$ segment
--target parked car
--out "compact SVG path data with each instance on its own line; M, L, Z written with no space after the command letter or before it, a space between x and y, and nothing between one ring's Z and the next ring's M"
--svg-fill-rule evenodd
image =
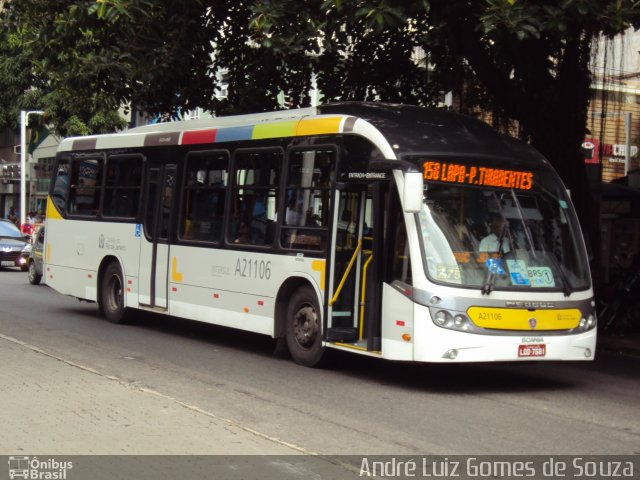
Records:
M33 235L33 242L28 261L28 276L29 282L33 285L37 285L40 283L43 273L44 244L45 234L45 230L44 226L40 226L35 231Z
M23 271L27 271L28 267L28 260L31 247L29 237L24 235L11 221L4 219L0 219L0 267L18 267Z

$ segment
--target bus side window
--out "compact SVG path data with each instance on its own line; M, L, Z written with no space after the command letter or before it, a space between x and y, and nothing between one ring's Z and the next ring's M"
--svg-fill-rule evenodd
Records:
M287 189L285 193L285 208L280 220L281 226L280 244L285 248L313 250L324 250L326 246L330 207L330 188L334 177L335 163L335 151L329 148L319 149L309 150L293 150L289 155L286 181Z
M279 191L279 173L282 168L283 155L281 151L265 150L238 150L234 157L234 167L229 230L227 236L227 242L234 244L247 244L269 246L273 244L273 230L272 223L276 218L276 207L278 203Z
M102 180L104 164L103 158L85 158L73 159L71 167L71 182L69 196L68 211L72 214L93 216L97 215L100 203L100 195L102 188Z
M108 217L133 218L137 216L138 212L140 195L142 183L142 156L113 156L109 157L107 167L103 205L103 216Z
M228 176L228 153L224 151L213 151L211 152L194 152L188 156L186 171L182 221L180 235L181 239L215 242L220 242L221 238Z
M65 214L67 203L67 192L69 181L69 173L70 167L68 159L63 159L58 163L56 176L51 191L51 195L53 202L60 213Z

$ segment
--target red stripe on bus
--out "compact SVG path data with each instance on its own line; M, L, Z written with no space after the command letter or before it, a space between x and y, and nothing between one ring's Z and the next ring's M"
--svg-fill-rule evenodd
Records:
M206 130L187 131L183 133L181 144L184 145L193 144L214 143L216 138L217 129L208 129Z

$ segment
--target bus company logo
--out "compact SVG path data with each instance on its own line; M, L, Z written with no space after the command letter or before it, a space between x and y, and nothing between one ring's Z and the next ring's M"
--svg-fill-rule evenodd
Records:
M523 301L506 301L505 303L506 307L525 308L529 309L530 308L536 309L541 308L553 308L556 306L554 302Z
M67 471L73 469L73 462L69 461L60 461L50 458L44 460L40 460L36 457L31 458L27 456L9 456L8 464L9 468L9 476L11 480L18 478L37 480L63 480L67 479Z
M104 234L101 234L99 238L99 240L98 245L99 243L99 248L104 248L105 240Z
M531 329L535 329L537 325L537 320L534 318L530 318L528 321L529 325Z

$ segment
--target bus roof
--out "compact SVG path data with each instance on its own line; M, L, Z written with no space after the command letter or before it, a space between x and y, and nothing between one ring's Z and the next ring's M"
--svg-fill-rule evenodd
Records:
M453 157L467 156L472 157L487 157L517 160L522 163L538 164L545 159L539 152L526 143L498 132L486 123L474 118L441 109L435 109L408 105L367 102L344 102L333 104L322 105L317 108L320 113L327 115L338 112L365 120L378 129L392 146L397 154L419 153L432 156Z
M357 123L367 122L380 132L390 147L385 153L388 157L392 148L395 155L414 153L436 156L454 156L493 157L518 160L527 163L538 163L544 159L537 151L525 143L498 133L485 123L470 117L442 110L406 105L369 102L341 102L300 109L196 120L161 123L134 128L121 133L67 138L60 145L58 152L168 145L218 144L223 142L309 135L358 133L371 130L357 128Z

